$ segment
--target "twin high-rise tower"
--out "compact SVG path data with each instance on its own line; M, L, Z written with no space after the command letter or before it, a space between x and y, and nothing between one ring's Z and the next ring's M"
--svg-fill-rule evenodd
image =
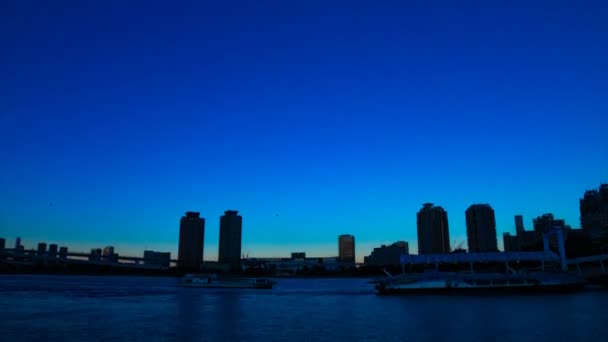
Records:
M442 254L450 252L449 228L448 224L447 213L441 206L435 206L431 203L425 203L422 208L417 214L418 251L419 254Z
M450 253L449 225L446 211L441 206L435 206L431 203L425 203L422 208L417 214L418 250L418 254L441 254ZM494 211L489 204L473 204L465 211L466 219L468 247L469 252L486 252L497 251L496 228Z
M180 225L178 259L178 266L181 270L195 272L200 271L203 262L204 240L205 219L200 217L200 213L196 212L188 212L180 219ZM240 270L241 252L242 222L242 217L234 210L227 210L224 215L220 217L220 235L218 260L220 264L227 264L233 272Z
M494 210L492 208L489 204L473 204L465 211L466 220L468 248L469 252L494 252L498 251L497 246L496 227Z
M238 211L232 210L227 210L224 215L220 217L220 230L218 263L230 265L231 270L236 271L240 269L241 251L242 223L242 216L238 215Z
M178 267L183 270L188 271L199 271L202 265L203 259L204 235L205 219L200 217L200 213L188 211L181 219L180 224L178 256Z

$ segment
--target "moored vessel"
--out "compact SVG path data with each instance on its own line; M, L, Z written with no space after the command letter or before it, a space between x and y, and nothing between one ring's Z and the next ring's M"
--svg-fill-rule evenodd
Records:
M264 278L235 278L229 277L225 278L221 278L214 274L187 274L182 278L181 282L183 286L190 287L217 288L229 288L252 289L271 289L276 283L276 281Z
M406 293L456 293L505 292L554 292L575 291L584 289L587 281L579 275L568 273L563 231L560 227L547 227L543 233L544 251L516 252L492 252L437 254L409 255L401 255L401 263L404 274L396 276L387 273L388 277L382 280L376 281L376 290L381 294ZM549 237L556 236L559 255L550 250ZM423 273L404 273L406 264L408 267L416 267L426 269ZM468 265L469 271L452 272L440 271L440 267L444 268L461 269L463 265ZM540 264L536 271L528 271L526 267L536 264ZM482 266L484 272L475 272L475 266ZM434 271L429 271L428 267L434 267Z
M390 276L385 279L376 282L376 289L379 294L403 294L426 293L432 294L449 293L518 292L566 292L582 290L586 283L584 279L575 275L564 273L555 273L545 272L509 274L491 273L428 272L419 274L407 274L396 276Z

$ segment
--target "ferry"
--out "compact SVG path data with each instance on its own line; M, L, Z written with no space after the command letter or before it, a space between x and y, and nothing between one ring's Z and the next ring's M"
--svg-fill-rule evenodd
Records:
M408 293L461 293L500 292L535 292L576 291L584 289L587 282L581 276L567 272L568 268L566 258L563 228L548 226L543 233L543 251L496 252L434 254L412 255L400 255L403 275L393 276L387 272L387 278L375 282L377 292L381 294ZM476 272L474 265L491 264L505 269L505 273ZM447 272L439 270L440 265L469 265L469 272ZM422 273L405 273L405 265L426 268L434 266L434 270L428 270ZM558 255L549 248L549 239L552 235L557 238ZM522 266L539 263L539 267L530 270Z
M183 286L190 287L217 288L228 288L251 289L271 289L277 283L273 280L262 278L220 278L214 274L204 275L206 274L187 274L182 278L181 282Z
M581 277L571 274L560 272L553 273L549 272L521 273L510 274L492 273L428 272L417 274L406 274L395 276L391 276L376 282L376 289L379 294L403 294L426 293L430 294L451 293L511 292L568 292L582 290L587 282Z

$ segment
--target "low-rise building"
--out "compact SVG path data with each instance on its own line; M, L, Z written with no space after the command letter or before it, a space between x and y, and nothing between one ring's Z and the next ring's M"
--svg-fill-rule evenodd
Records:
M63 246L59 248L59 258L61 259L65 259L67 258L68 248L64 246Z
M306 253L304 252L295 252L291 253L291 259L295 259L293 260L300 259L305 259L306 257Z
M58 245L56 244L50 244L48 249L48 253L50 257L54 257L53 258L57 256L58 249Z
M159 252L150 250L146 250L144 253L144 264L147 265L162 267L166 267L166 268L170 267L171 256L171 252Z
M383 245L374 249L369 256L364 257L364 265L385 266L396 265L400 264L401 256L409 254L409 244L404 241L399 241L387 246Z
M47 244L43 242L39 242L37 246L37 254L38 256L42 256L46 254Z

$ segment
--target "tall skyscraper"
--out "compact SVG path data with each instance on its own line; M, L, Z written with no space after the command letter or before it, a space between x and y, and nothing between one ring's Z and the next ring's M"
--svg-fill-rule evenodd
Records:
M417 214L418 251L419 254L441 254L450 252L449 228L448 223L447 213L441 206L435 206L431 203L425 203L422 208Z
M219 256L218 260L220 264L229 264L232 271L240 271L241 254L242 224L242 216L238 215L238 211L234 210L227 210L220 218Z
M465 211L466 221L468 246L469 252L493 252L497 251L497 246L496 227L494 210L492 208L489 204L473 204Z
M15 249L18 250L21 248L21 238L19 237L17 237L15 243Z
M339 236L338 240L339 244L339 260L342 262L355 262L355 237L352 235L344 234Z
M181 219L180 224L179 242L178 253L178 267L182 270L195 272L200 270L203 260L204 233L205 219L200 217L200 213L188 211Z
M516 215L514 216L515 222L516 234L520 234L524 232L525 231L524 227L523 216L521 215Z

